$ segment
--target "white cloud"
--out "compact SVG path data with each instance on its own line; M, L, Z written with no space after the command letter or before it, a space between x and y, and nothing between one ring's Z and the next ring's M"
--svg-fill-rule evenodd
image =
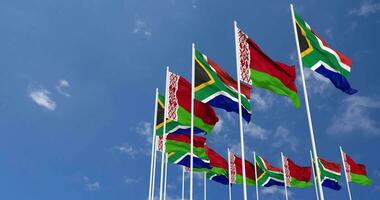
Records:
M330 81L330 80L324 77L318 73L308 69L306 69L302 71L304 71L304 74L308 91L312 92L314 94L323 94L328 87L329 87ZM300 82L303 80L299 79Z
M265 140L269 137L267 136L271 133L269 131L263 128L258 125L253 123L248 123L250 124L244 124L244 133L256 139Z
M68 81L66 80L60 80L57 86L56 87L57 91L62 95L68 97L72 96L68 93L64 91L64 89L70 87L70 85Z
M336 115L333 119L332 123L328 129L328 132L332 134L345 134L350 133L356 130L362 134L363 132L372 134L373 135L379 135L380 133L379 123L371 117L371 110L380 110L380 101L372 99L368 97L360 96L350 96L343 100L343 110L340 115Z
M140 19L136 19L135 21L135 25L133 31L134 34L136 34L140 33L146 36L147 37L151 37L152 35L152 33L148 27L147 23L144 21Z
M48 90L44 89L31 89L29 95L32 100L38 105L43 107L51 111L54 111L56 107L56 103L49 97L50 93Z
M221 132L223 129L223 125L224 121L221 119L219 119L218 123L214 126L213 131L213 133L217 134L221 133Z
M153 127L152 123L146 122L142 122L136 127L135 131L139 134L146 138L146 139L149 145L150 144L152 143L152 133L153 135L152 129L152 125Z
M122 144L124 145L116 146L115 145L115 149L119 151L120 153L127 154L129 157L134 158L135 156L135 155L139 152L135 150L131 145L127 144Z
M100 189L100 183L97 181L93 181L89 178L86 175L84 178L83 176L83 180L85 185L86 190L91 191L96 191Z
M192 8L195 9L198 7L196 3L197 3L197 0L192 0Z
M369 1L363 1L360 6L359 8L355 9L349 11L349 14L353 14L359 16L367 16L371 14L374 14L380 11L380 3L373 3Z
M272 187L264 187L260 190L259 191L264 195L279 195L284 196L285 194L285 192L284 187L280 187L274 186ZM288 191L288 197L293 195L292 194L288 189L287 193Z
M260 90L255 90L251 95L252 100L253 104L253 109L256 110L260 111L264 111L271 107L272 107L273 104L275 100L274 96L270 92L264 91L264 92Z
M275 142L271 145L278 148L286 145L290 147L293 151L297 151L296 150L299 140L293 135L291 133L288 129L282 126L278 126L276 130L274 136L274 140Z
M331 39L333 39L333 32L331 27L325 29L325 34Z
M141 180L142 179L138 178L125 177L124 180L125 183L128 184L136 184L141 182Z

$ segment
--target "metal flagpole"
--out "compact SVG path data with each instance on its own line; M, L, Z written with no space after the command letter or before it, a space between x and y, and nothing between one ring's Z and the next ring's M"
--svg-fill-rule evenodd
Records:
M154 155L153 170L152 185L152 187L151 200L155 199L154 198L155 188L155 184L156 170L157 154L157 144L156 137L158 136L154 136L155 144L154 149L155 147L154 151Z
M165 149L166 131L166 125L167 113L168 95L168 84L169 78L168 80L169 71L169 67L167 67L166 70L166 75L165 94L165 103L164 116L163 135L163 144L162 151L161 164L161 168L160 187L160 191L159 200L163 200L163 190L164 172L165 154Z
M247 196L246 177L245 158L244 143L243 124L242 113L241 100L241 96L240 75L240 56L238 38L238 34L237 23L238 22L234 21L235 42L235 44L236 62L237 74L238 92L239 110L239 118L241 147L242 164L243 178L243 192L244 200L247 200Z
M155 139L156 131L155 127L157 122L157 106L158 92L158 88L156 88L155 101L154 118L153 126L152 137L152 141L151 158L150 174L149 187L149 195L148 199L150 199L152 200L152 192L154 185L152 182L154 174L153 173L153 167L155 160L154 154L155 152Z
M285 199L288 200L287 185L287 180L285 166L284 157L282 151L281 153L282 165L283 169L284 185L285 195Z
M208 199L207 198L207 192L206 181L207 177L206 176L206 172L204 172L204 200Z
M194 93L195 75L195 61L194 63L195 55L195 45L196 44L192 43L192 78L191 97L191 144L190 167L190 200L193 200L193 154L194 136L194 99L195 95Z
M184 200L184 196L185 188L184 190L185 178L185 167L182 167L182 200Z
M301 59L300 50L297 32L296 25L296 21L295 21L293 5L291 4L290 3L292 17L294 33L297 49L299 64L299 66L301 74L302 83L304 91L304 97L306 108L307 115L309 128L312 146L313 154L314 159L317 161L317 152L314 135L312 122L310 110L309 105L307 90L304 76L302 60ZM318 186L321 200L324 200L323 190L320 181L318 177ZM320 171L319 167L316 167L317 176L319 177L320 173Z
M346 167L345 156L341 146L339 147L340 149L340 151L343 165L345 174L346 181L347 187L349 198L351 200L352 200L352 199L349 183L349 176L348 178Z
M166 200L167 194L166 196L167 182L167 176L168 160L168 154L165 154L165 169L164 184L164 188L163 199Z
M256 158L256 154L257 153L253 152L254 158L254 165L255 175L255 179L256 187L255 185L256 191L256 200L259 200L258 186L257 173L257 169Z
M229 182L228 186L229 190L229 200L232 200L231 183L231 173L230 158L231 160L230 156L230 152L228 147L228 178Z
M316 194L317 200L319 200L318 188L315 174L314 164L313 160L312 151L310 151L310 156L312 168L313 174L314 185Z

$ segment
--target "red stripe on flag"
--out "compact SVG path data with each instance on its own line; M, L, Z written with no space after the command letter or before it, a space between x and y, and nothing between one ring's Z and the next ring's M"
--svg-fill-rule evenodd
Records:
M251 58L250 61L250 65L251 69L265 73L266 73L280 80L286 87L295 92L297 92L297 89L295 84L296 74L296 70L294 66L289 66L283 63L278 62L274 61L261 50L260 47L249 38L248 38L247 42L249 43L250 53Z
M297 165L291 160L288 158L287 160L289 168L290 176L300 181L305 181L309 182L311 178L311 168L309 167L304 167Z
M228 164L226 160L220 155L212 149L206 145L205 147L206 153L209 158L210 162L210 165L213 167L224 168L222 169L228 170Z
M364 175L362 176L367 176L366 170L366 166L365 165L356 163L351 157L346 154L344 155L346 155L346 159L347 163L348 164L350 168L350 172L355 174Z
M167 140L178 141L176 142L181 142L189 144L191 143L190 135L180 134L171 134L167 135ZM193 136L194 138L194 147L203 148L205 146L206 138L199 136Z

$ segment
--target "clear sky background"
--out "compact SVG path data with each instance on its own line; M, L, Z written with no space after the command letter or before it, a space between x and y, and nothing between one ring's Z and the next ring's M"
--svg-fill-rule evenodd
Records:
M234 77L236 76L234 47L233 20L274 59L298 66L288 1L271 0L263 1L173 0L69 0L62 1L33 0L0 0L0 199L17 200L104 200L147 199L150 162L150 141L154 104L154 93L156 86L163 92L166 65L171 66L171 70L190 79L191 43L195 42L197 48L214 60ZM318 151L320 156L340 163L339 144L356 160L367 165L368 174L374 181L373 186L365 187L351 185L353 199L377 200L380 195L380 162L378 154L380 138L379 54L380 16L380 2L372 0L339 1L313 0L294 1L296 10L331 46L341 51L353 60L353 68L349 81L359 92L351 97L339 91L329 82L305 69ZM298 110L285 98L260 89L252 90L253 123L245 126L246 154L250 159L254 150L276 166L280 166L280 151L300 165L309 165L309 149L311 148L301 85L298 78L297 83L302 104ZM208 139L208 144L227 158L227 146L239 154L238 115L218 110L220 122ZM169 165L168 199L178 199L180 195L181 172L179 166ZM227 199L228 191L226 186L208 181L208 199ZM260 197L272 200L283 199L282 187L260 188ZM315 199L314 187L304 189L290 189L290 199ZM341 182L342 190L337 192L325 188L325 199L348 199L343 176ZM202 199L202 180L196 175L195 184L196 199ZM242 186L233 186L233 199L241 199ZM249 190L249 197L253 200L254 190L253 186Z

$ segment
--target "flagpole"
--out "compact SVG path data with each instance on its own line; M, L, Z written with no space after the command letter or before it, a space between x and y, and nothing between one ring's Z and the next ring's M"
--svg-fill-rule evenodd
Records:
M285 195L285 199L288 200L287 185L287 179L286 175L285 164L284 159L283 152L281 152L282 166L283 170L284 184Z
M228 147L228 180L229 196L229 200L232 200L231 184L231 173L230 158L231 160L230 155L230 151Z
M240 75L240 56L238 38L237 22L235 20L234 22L235 42L236 63L237 73L238 92L239 110L239 119L240 133L240 137L242 161L243 181L243 192L244 200L247 200L247 196L246 177L245 158L244 142L243 125L242 116L241 97Z
M165 154L165 171L164 186L164 190L163 199L166 200L167 194L166 196L167 182L167 176L168 160L168 154Z
M192 78L191 97L191 142L190 149L191 147L190 164L190 200L193 200L193 154L194 136L194 100L195 96L194 92L195 76L195 64L194 60L195 56L195 45L196 44L192 43Z
M208 199L207 198L207 193L206 180L206 172L204 172L204 200Z
M304 97L307 115L309 128L312 146L313 154L314 159L317 161L317 151L316 146L313 129L312 120L309 106L308 95L304 76L302 60L301 59L300 50L297 32L295 21L293 5L291 3L290 6L291 10L293 25L294 33L296 44L298 56L300 72L301 72L301 76L304 94ZM323 191L320 180L318 177L318 186L321 200L324 200L324 196ZM318 166L316 166L316 168L317 176L320 177L320 170Z
M256 157L256 152L253 152L254 158L254 163L255 177L256 187L255 185L256 191L256 200L259 200L258 185L257 172Z
M185 178L185 169L183 168L185 168L183 165L182 170L182 200L184 200L184 196L185 188L184 190Z
M316 194L317 200L319 200L318 188L316 187L318 187L315 174L314 164L313 159L312 152L310 149L310 156L312 168L313 174L314 185Z
M154 136L155 144L154 155L153 170L152 185L152 189L151 200L155 199L154 198L155 188L155 183L156 171L157 155L157 145L156 141L157 143L156 138L158 136Z
M165 149L166 131L166 125L167 113L168 95L168 83L169 67L167 67L166 70L166 75L165 94L165 99L164 114L164 118L163 123L164 121L163 128L163 139L162 144L163 142L161 161L161 169L160 186L160 191L159 200L163 200L163 190L164 172L165 154Z
M343 164L345 175L347 187L349 198L351 200L352 200L351 192L350 189L348 177L346 167L346 163L344 158L345 158L343 151L341 146L339 147L340 149L340 151Z
M153 167L155 160L154 156L155 148L155 142L156 128L155 128L157 121L157 108L158 92L158 88L156 88L155 99L154 119L153 125L152 138L151 158L150 174L149 185L149 195L148 199L152 200L152 191L154 186L152 181L153 179Z

